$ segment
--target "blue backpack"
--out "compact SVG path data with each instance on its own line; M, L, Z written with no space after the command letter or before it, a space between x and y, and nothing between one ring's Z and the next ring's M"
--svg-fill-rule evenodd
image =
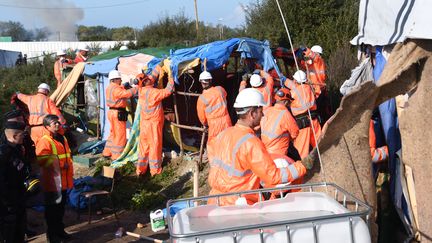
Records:
M92 185L94 185L95 180L93 177L87 176L86 177L78 178L79 179L74 179L74 187L70 190L68 191L69 205L75 208L83 209L86 208L89 202L88 198L81 196L79 206L78 203L80 194L84 192L92 191ZM94 196L91 201L92 205L96 202L96 198Z

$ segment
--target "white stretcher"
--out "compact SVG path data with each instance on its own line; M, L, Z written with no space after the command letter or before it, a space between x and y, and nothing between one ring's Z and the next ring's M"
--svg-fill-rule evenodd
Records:
M233 193L168 201L167 206L167 212L172 204L179 201L186 201L190 207L179 211L174 217L168 216L168 223L171 241L176 243L185 242L216 243L235 242L239 243L270 242L298 243L296 242L343 243L351 242L360 243L371 243L368 224L369 215L371 211L370 207L336 185L327 183L314 184L294 185L281 188L256 190L242 193L241 194L262 194L270 192L279 193L288 190L302 188L301 192L289 193L279 199L259 202L253 205L231 206L205 205L208 198L220 198L224 196L241 195L237 193Z

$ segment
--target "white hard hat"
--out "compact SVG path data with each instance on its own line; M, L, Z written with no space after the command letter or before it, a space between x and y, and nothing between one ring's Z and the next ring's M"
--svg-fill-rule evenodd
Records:
M45 83L41 83L38 87L38 89L44 89L50 91L50 86L49 85Z
M321 54L323 53L323 51L322 47L318 45L314 45L313 47L312 45L311 51L314 52Z
M113 70L109 72L108 79L110 80L114 79L121 78L121 76L120 72L116 70Z
M300 70L298 71L296 71L294 75L293 76L293 77L296 81L298 83L303 83L307 81L306 73L304 71Z
M58 50L56 53L57 57L58 56L66 55L66 53L62 50Z
M81 51L85 51L88 52L90 50L86 48L80 48Z
M207 82L204 80L208 80L212 79L212 74L211 76L210 72L206 71L204 71L199 75L199 79L202 83L202 81Z
M252 87L257 87L261 86L263 82L261 76L257 74L253 74L250 79L250 83Z
M251 107L264 106L267 104L264 102L264 98L261 92L253 88L247 88L240 91L240 92L237 96L234 104L234 108L242 108Z
M126 46L122 46L118 49L121 51L126 50L128 50L128 47Z

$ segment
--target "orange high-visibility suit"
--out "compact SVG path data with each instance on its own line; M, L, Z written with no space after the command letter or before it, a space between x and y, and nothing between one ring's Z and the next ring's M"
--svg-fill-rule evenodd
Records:
M325 89L326 82L326 68L325 63L322 57L318 54L313 52L308 48L305 53L305 57L307 60L301 62L307 72L308 76L308 81L309 79L312 83L314 88L315 95L318 97L321 93L321 89Z
M296 120L299 127L299 133L297 137L294 141L294 145L300 154L301 158L305 158L309 154L310 146L315 147L317 143L314 137L312 129L314 129L317 140L321 135L321 128L318 117L317 111L316 98L312 89L310 85L306 83L302 85L294 81L287 79L285 82L285 86L291 90L291 95L294 100L291 103L291 111ZM308 107L311 112L312 118L312 124L310 124L310 120L308 116Z
M72 62L72 60L68 59L62 59L64 60L58 59L54 64L54 75L57 81L57 88L62 82L64 77L63 76L63 71L65 68L67 64L71 64Z
M51 178L56 175L52 168L57 167L60 169L61 181L61 190L73 189L73 163L71 155L71 151L67 139L63 136L63 143L49 135L49 131L45 133L47 134L41 137L36 145L36 154L38 163L41 169L41 180L43 188L45 192L54 192L59 190L58 186L52 184L55 183L55 178Z
M54 66L54 75L57 81L57 87L61 84L62 80L62 71L64 67L62 63L62 61L61 59L57 59L59 60L55 61Z
M270 75L266 72L262 70L260 70L260 76L265 79L265 84L260 86L260 87L255 88L263 94L265 103L267 104L266 107L268 107L272 105L273 103L273 96L274 84L274 80L271 75ZM245 80L241 81L239 89L239 92L245 88L246 88L247 84Z
M27 105L29 110L29 119L28 121L31 128L31 133L30 133L32 140L36 145L38 141L44 134L43 119L45 115L51 114L59 116L59 121L62 125L66 125L66 121L62 115L60 111L56 106L54 102L46 95L41 93L37 93L36 95L32 95L18 94L17 98Z
M106 103L109 108L107 115L110 123L110 133L103 151L103 156L110 157L114 160L118 158L122 153L127 141L126 138L126 121L120 121L118 117L118 112L126 112L127 99L132 97L138 93L138 88L133 88L126 90L122 85L111 82L110 83L106 90Z
M74 63L86 62L88 58L88 57L83 56L79 51L76 55L75 60L74 58Z
M197 112L200 122L204 125L208 125L208 142L215 137L226 128L232 126L231 120L227 108L227 103L226 98L227 94L225 90L220 86L216 86L203 90L203 93L199 97L197 103Z
M372 159L372 162L376 163L380 162L384 160L388 157L388 148L387 146L383 146L378 148L376 146L376 137L374 129L373 121L371 119L370 123L369 132L369 142Z
M273 187L278 184L290 182L302 176L306 173L306 169L299 161L284 168L277 168L271 157L261 140L257 137L252 129L237 123L235 126L227 128L214 139L208 143L208 153L210 164L210 168L208 180L211 188L210 195L233 192L239 192L247 190L259 189L260 185L260 181L264 182L265 187ZM234 205L239 196L237 196L220 197L219 205ZM246 200L248 204L252 204L258 201L258 194L250 195L242 195ZM216 199L212 198L208 202L210 205L216 203Z
M269 153L274 154L286 155L288 151L290 141L296 139L299 133L299 129L295 120L288 109L282 104L277 103L273 106L268 108L264 111L264 115L261 120L261 139Z
M168 83L165 89L159 89L152 86L145 86L139 89L139 103L141 108L140 117L139 153L136 173L139 175L144 174L147 170L147 169L150 164L150 171L151 175L160 174L162 171L162 146L164 117L164 113L162 105L162 100L172 94L174 87L174 81L170 77Z

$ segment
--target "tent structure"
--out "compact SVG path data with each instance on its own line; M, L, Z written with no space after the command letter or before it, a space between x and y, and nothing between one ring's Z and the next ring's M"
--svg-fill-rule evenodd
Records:
M0 67L14 67L18 58L21 53L21 52L12 51L6 50L0 50Z
M163 102L166 117L173 117L170 124L177 143L180 147L182 153L185 149L195 151L198 147L202 149L205 141L203 133L204 129L199 122L196 112L196 103L198 96L202 93L202 89L198 81L198 76L201 71L206 70L211 72L217 85L223 86L228 94L228 107L231 107L238 92L239 83L244 70L238 70L244 59L253 59L257 63L261 65L265 71L275 70L278 77L282 76L274 60L268 41L260 41L248 38L233 38L228 40L218 41L195 47L175 50L172 50L169 57L163 61L163 69L167 75L172 76L176 82L174 95ZM114 161L114 165L119 166L130 161L135 161L137 158L134 153L130 153L137 147L138 139L130 139L123 153L117 161ZM161 80L160 86L166 86L167 78ZM150 69L158 63L152 62L149 66ZM231 111L232 119L235 118L233 109ZM189 143L185 143L184 138L191 140ZM139 127L136 123L132 127ZM139 118L139 113L134 115ZM139 119L134 119L137 124ZM233 68L227 67L231 64ZM134 137L138 135L133 132Z

